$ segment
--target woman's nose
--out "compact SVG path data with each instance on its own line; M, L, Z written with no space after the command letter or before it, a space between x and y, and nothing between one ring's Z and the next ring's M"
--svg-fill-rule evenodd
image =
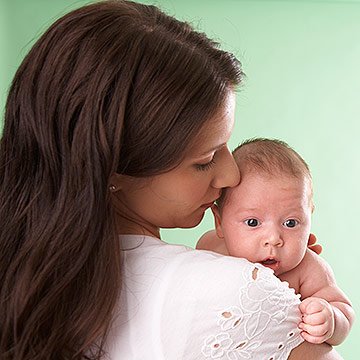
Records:
M240 180L240 174L239 169L231 153L230 149L226 146L227 147L223 149L223 153L217 164L222 165L216 168L216 175L212 182L212 186L216 188L234 187L239 184Z

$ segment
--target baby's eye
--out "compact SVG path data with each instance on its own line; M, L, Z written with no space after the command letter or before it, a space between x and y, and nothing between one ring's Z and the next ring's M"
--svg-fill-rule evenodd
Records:
M249 219L244 222L250 227L255 227L261 224L260 223L257 219Z
M294 228L297 224L298 226L298 221L294 219L290 219L286 221L285 221L283 225L286 227L290 228Z

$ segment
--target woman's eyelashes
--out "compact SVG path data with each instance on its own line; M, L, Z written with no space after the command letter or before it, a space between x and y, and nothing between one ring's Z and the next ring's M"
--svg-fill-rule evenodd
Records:
M205 171L210 169L214 166L215 162L214 158L213 157L210 161L204 164L197 164L195 165L197 169L197 170L201 171Z

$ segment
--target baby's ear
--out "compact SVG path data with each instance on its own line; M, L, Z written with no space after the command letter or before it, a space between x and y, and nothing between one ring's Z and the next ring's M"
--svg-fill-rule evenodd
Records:
M224 238L224 237L221 224L221 218L219 208L214 204L211 208L212 211L214 216L215 226L216 232L218 237L222 239Z

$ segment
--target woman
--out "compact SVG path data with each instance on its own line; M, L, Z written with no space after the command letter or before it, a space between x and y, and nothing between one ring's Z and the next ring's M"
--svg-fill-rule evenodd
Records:
M159 228L194 227L200 222L206 209L218 198L223 187L237 185L239 174L227 145L234 119L234 89L241 81L242 74L238 62L232 55L217 49L217 45L185 24L163 14L157 8L124 1L105 1L76 10L56 22L34 46L18 70L9 93L0 152L1 328L1 359L100 359L174 359L239 358L246 353L255 358L273 357L296 359L310 353L312 359L339 359L329 347L303 344L298 331L298 300L292 291L280 284L275 277L247 262L164 244L160 241ZM252 308L264 304L264 289L257 286L267 280L274 298L281 298L280 305L273 304L270 312ZM251 295L252 302L240 302Z

